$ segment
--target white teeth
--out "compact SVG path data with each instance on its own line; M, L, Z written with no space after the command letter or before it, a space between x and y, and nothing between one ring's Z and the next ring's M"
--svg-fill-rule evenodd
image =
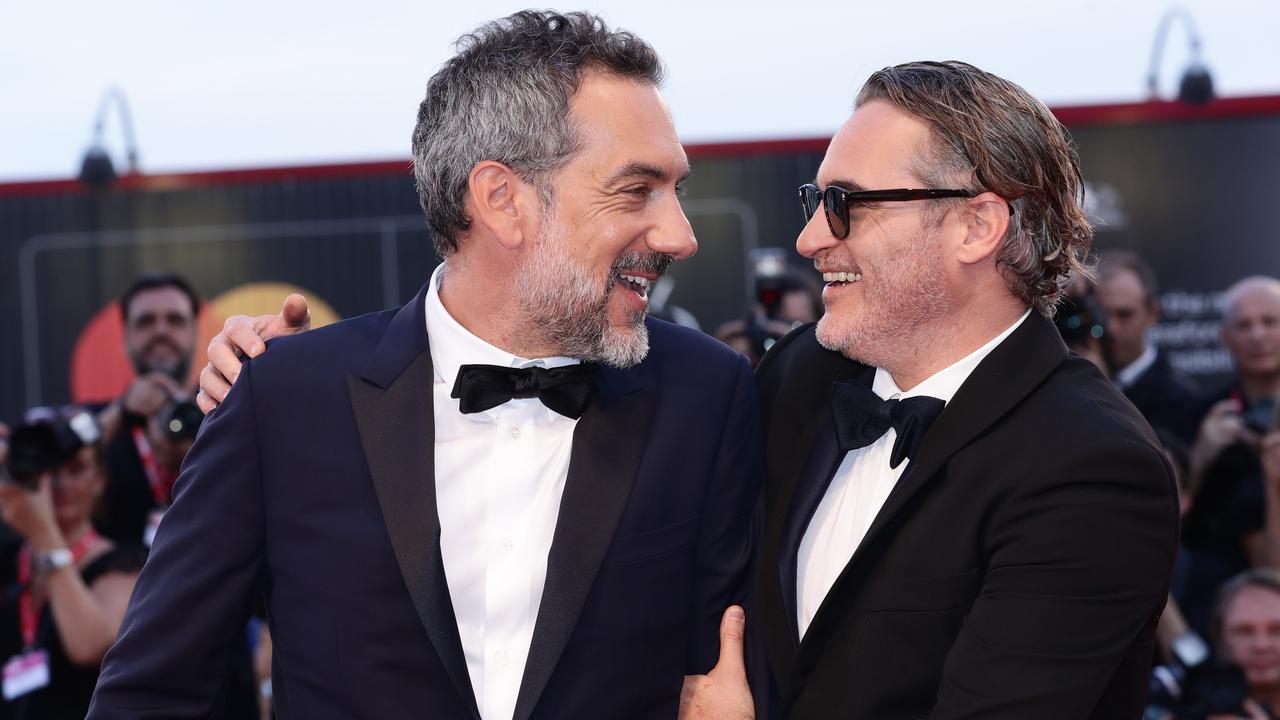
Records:
M633 283L637 285L642 289L646 291L650 288L650 282L647 278L619 273L618 277L622 279Z
M856 282L862 280L862 274L855 272L826 272L822 274L824 282Z

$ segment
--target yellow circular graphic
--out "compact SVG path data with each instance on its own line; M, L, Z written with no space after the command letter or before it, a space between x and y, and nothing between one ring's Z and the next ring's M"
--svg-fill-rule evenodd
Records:
M327 303L316 294L306 289L292 284L276 282L259 282L238 286L220 295L208 303L216 315L224 318L239 314L251 316L280 313L285 299L290 293L297 293L306 298L310 310L311 328L318 328L342 319Z

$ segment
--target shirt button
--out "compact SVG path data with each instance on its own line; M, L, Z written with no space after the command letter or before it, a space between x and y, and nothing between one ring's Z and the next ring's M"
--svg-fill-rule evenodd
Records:
M512 539L504 539L503 544L504 549L508 551L512 550L514 545Z
M521 429L517 426L512 426L510 429L510 433L513 438L519 438L521 434Z
M504 667L509 666L510 662L510 657L508 651L504 650L499 653L499 664Z

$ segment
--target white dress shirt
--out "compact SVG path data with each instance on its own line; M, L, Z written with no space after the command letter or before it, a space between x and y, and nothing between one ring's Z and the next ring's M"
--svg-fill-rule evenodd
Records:
M507 720L513 716L546 577L547 562L568 470L575 421L549 410L536 398L513 400L487 411L463 415L451 393L460 365L485 364L509 367L558 367L579 362L568 358L523 359L493 346L468 331L452 317L441 302L439 290L444 264L433 273L425 302L425 319L434 369L435 483L444 570L475 697L484 720Z
M1116 385L1122 389L1128 389L1154 364L1157 358L1157 351L1155 345L1148 342L1144 351L1139 357L1127 366L1116 373L1115 379Z
M797 609L799 634L803 636L830 589L852 556L895 485L910 463L904 461L895 469L890 467L890 458L897 431L891 428L886 434L872 444L846 453L806 529L799 548L797 568ZM1031 314L1029 309L1012 325L980 348L921 382L909 391L902 391L886 370L877 367L871 389L882 399L901 399L923 395L949 402L978 364Z

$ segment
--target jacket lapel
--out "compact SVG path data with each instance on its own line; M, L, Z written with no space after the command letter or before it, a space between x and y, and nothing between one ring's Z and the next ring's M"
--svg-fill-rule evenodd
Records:
M853 568L889 523L902 512L911 499L945 464L949 458L1011 410L1036 388L1067 357L1067 349L1053 324L1034 312L976 367L922 440L916 456L895 486L861 542L821 605L805 638L824 636L820 624L844 605L838 598L847 585ZM802 648L814 644L802 642Z
M548 560L546 580L514 715L515 720L529 719L551 677L568 642L628 500L644 451L657 390L641 381L640 368L627 370L600 368L595 395L574 431L570 463Z
M425 325L425 286L415 300L398 311L360 376L348 376L348 389L361 440L389 537L407 588L429 638L472 718L480 720L452 607L440 549L440 525L437 512L434 471L433 368Z
M785 609L793 643L799 643L797 586L798 578L798 553L805 532L843 458L839 445L828 391L812 417L811 423L816 426L812 431L813 441L787 508L779 546L779 575L782 586ZM862 368L854 380L870 386L875 372L874 368L863 366L853 366Z

